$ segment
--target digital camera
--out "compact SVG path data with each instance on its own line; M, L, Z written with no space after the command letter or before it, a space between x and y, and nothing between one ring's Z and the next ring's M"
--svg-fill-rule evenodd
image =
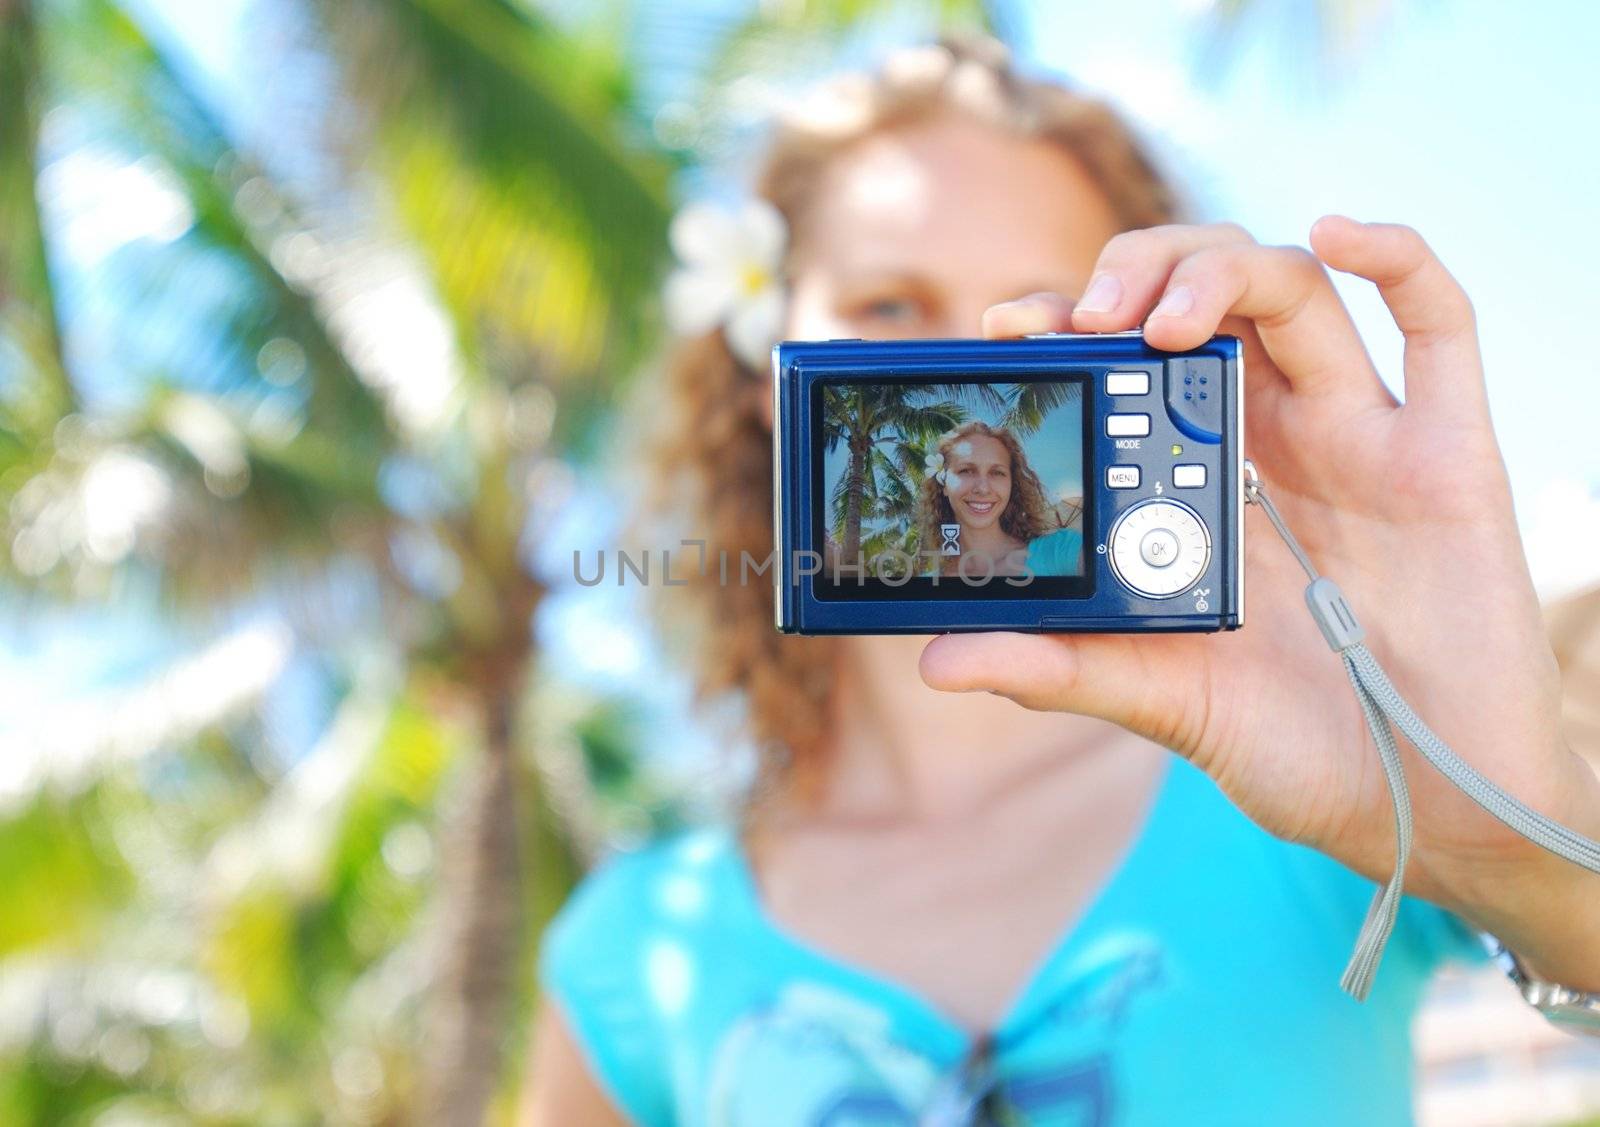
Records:
M1014 341L942 340L783 342L774 348L775 582L777 627L799 634L929 633L992 630L1063 632L1218 631L1243 625L1242 349L1237 338L1219 335L1191 352L1163 352L1128 334L1045 334Z

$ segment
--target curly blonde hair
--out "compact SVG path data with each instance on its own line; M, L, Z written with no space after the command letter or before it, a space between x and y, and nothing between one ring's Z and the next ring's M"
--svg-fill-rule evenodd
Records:
M997 439L1007 450L1010 458L1012 482L1010 497L999 521L1002 532L1027 544L1060 526L1043 483L1029 463L1020 441L1010 429L990 425L980 420L971 420L942 435L935 449L947 467L956 444L977 434ZM919 534L918 545L923 548L940 543L939 525L957 521L944 484L935 472L924 479L919 493L915 522ZM946 574L955 574L958 562L957 557L944 557L939 563Z
M1013 70L1004 48L990 40L915 48L890 57L877 73L837 78L776 125L757 182L757 192L781 211L791 231L790 248L805 241L807 215L830 162L864 138L948 113L964 114L1013 135L1055 144L1079 163L1106 198L1121 231L1173 222L1179 213L1174 193L1121 119L1103 103L1050 81L1027 78ZM658 502L676 516L678 524L736 563L744 552L763 560L772 549L772 439L762 406L767 374L750 372L731 355L720 331L681 341L668 360L660 407L650 412L658 432L652 467ZM703 700L735 695L743 699L743 729L763 754L763 766L803 792L822 778L837 660L837 639L781 635L774 629L772 589L768 583L720 584L714 568L662 602L671 622L690 629L697 695Z

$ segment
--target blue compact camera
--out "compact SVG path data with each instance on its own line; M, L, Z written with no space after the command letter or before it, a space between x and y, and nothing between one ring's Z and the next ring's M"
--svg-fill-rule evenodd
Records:
M929 633L958 631L1131 632L1228 630L1243 625L1242 349L1237 338L1219 335L1191 352L1169 353L1150 348L1138 332L1096 335L1052 334L1007 341L947 340L784 342L774 349L776 620L780 631L804 634Z

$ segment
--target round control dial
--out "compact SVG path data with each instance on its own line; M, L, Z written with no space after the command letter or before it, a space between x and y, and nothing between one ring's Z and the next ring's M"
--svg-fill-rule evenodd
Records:
M1113 572L1123 584L1138 594L1152 598L1168 598L1184 592L1199 579L1209 564L1211 544L1208 530L1199 516L1186 505L1165 499L1141 502L1121 515L1110 530L1108 554Z

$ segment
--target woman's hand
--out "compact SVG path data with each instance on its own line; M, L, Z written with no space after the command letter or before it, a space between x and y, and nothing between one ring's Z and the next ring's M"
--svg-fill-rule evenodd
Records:
M1312 249L1260 246L1237 226L1172 226L1128 233L1108 242L1079 304L1045 293L989 309L983 323L990 338L1049 331L1112 332L1143 325L1146 341L1161 349L1188 350L1222 330L1245 341L1246 448L1288 523L1322 571L1339 583L1366 631L1368 645L1418 713L1465 759L1524 802L1590 836L1600 836L1600 784L1559 732L1558 677L1514 521L1508 481L1491 426L1472 305L1413 229L1326 216L1311 230ZM1259 511L1246 519L1247 626L1231 634L1120 636L951 635L928 644L921 673L935 689L996 691L1027 707L1098 715L1169 746L1207 771L1250 817L1279 837L1311 844L1374 879L1387 878L1396 857L1393 814L1378 760L1341 662L1329 650L1303 604L1304 575ZM1550 856L1491 819L1406 746L1406 767L1416 812L1416 848L1406 886L1493 931L1540 972L1574 986L1600 989L1600 878ZM1405 337L1405 404L1398 404L1381 382L1323 264L1374 281Z

